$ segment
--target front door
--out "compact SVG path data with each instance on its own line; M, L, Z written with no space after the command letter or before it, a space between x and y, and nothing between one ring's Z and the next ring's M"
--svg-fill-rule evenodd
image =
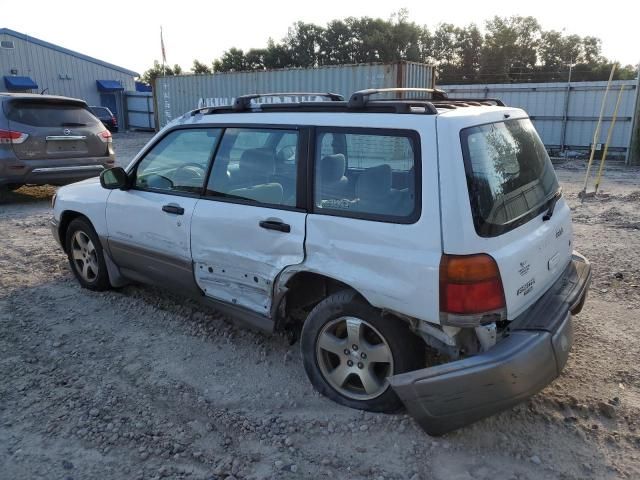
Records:
M191 244L196 282L207 296L246 308L265 316L270 316L273 284L276 277L286 266L301 263L304 259L305 222L306 214L302 207L302 199L297 187L302 148L301 133L293 129L227 128L215 158L205 197L198 202L193 215Z
M154 283L189 292L197 290L193 280L190 239L191 218L204 184L210 161L221 133L220 129L191 128L171 131L156 143L128 174L132 176L132 188L128 190L114 190L108 200L106 214L109 247L115 262L121 269L124 275L143 282Z

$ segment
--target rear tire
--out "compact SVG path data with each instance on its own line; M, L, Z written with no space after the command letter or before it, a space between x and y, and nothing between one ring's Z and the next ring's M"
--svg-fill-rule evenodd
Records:
M99 291L107 290L111 287L108 276L103 250L99 239L90 222L84 218L76 218L70 223L66 233L65 242L68 258L71 269L81 286L90 290Z
M301 351L306 372L311 382L317 391L342 405L352 408L370 411L391 413L399 410L403 406L387 380L389 376L417 369L424 365L425 353L423 342L410 331L404 322L397 318L387 315L370 305L353 290L344 290L329 296L314 308L303 325L301 336Z

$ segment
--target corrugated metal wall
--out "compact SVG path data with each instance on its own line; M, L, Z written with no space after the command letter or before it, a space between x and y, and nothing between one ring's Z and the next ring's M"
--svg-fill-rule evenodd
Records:
M588 150L592 142L607 81L598 82L573 82L570 86L566 83L489 84L485 85L439 85L451 98L472 97L494 97L503 100L507 105L522 108L530 115L545 145L551 150L559 150L563 144L568 150ZM603 143L606 138L620 88L624 88L617 120L613 131L610 152L626 155L630 144L636 97L638 93L636 80L614 81L607 97L599 143Z
M171 120L189 111L202 106L230 105L234 98L240 95L255 93L284 92L328 92L339 93L346 97L357 90L368 88L379 88L400 86L429 88L433 86L433 68L428 65L410 62L402 62L393 64L370 64L335 66L307 69L288 69L254 72L222 73L207 75L186 75L156 78L155 90L159 126L163 127Z
M16 70L18 75L31 77L38 84L38 93L46 89L46 94L59 95L83 99L90 105L100 105L100 94L96 85L96 80L115 80L120 82L125 90L135 90L134 77L127 74L90 61L32 43L11 35L0 34L0 40L11 40L16 47L12 49L0 49L0 91L6 91L3 76L12 74L11 70ZM120 104L119 109L123 111L122 99L119 95Z
M125 97L127 125L127 129L151 130L155 130L155 118L153 106L154 102L152 92L125 92Z

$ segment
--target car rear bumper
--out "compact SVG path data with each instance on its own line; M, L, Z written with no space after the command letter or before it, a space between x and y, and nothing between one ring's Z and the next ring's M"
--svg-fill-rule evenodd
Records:
M0 184L30 184L41 185L45 184L62 185L98 176L102 170L115 166L115 155L110 156L63 159L45 159L33 160L3 159L0 163Z
M572 260L561 277L547 293L523 314L509 325L508 335L489 350L478 355L449 363L394 376L390 378L391 385L411 414L425 431L432 435L440 435L501 411L522 401L538 392L559 376L566 363L573 342L572 313L577 314L583 306L591 279L591 268L589 262L579 254L574 253Z

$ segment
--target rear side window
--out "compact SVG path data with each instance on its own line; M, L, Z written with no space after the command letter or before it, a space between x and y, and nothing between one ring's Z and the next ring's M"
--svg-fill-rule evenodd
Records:
M413 223L419 215L419 190L417 168L419 168L419 144L416 136L413 132L400 133L390 130L376 130L356 131L323 129L318 132L316 149L314 203L316 213L321 213L358 218L399 223Z
M543 144L529 119L515 119L467 128L461 131L461 138L468 188L475 227L478 234L483 237L494 237L516 228L539 214L551 197L555 195L559 188L555 172Z
M37 127L89 126L98 125L98 121L87 108L81 106L68 104L58 104L31 102L14 102L10 103L7 115L9 121Z

